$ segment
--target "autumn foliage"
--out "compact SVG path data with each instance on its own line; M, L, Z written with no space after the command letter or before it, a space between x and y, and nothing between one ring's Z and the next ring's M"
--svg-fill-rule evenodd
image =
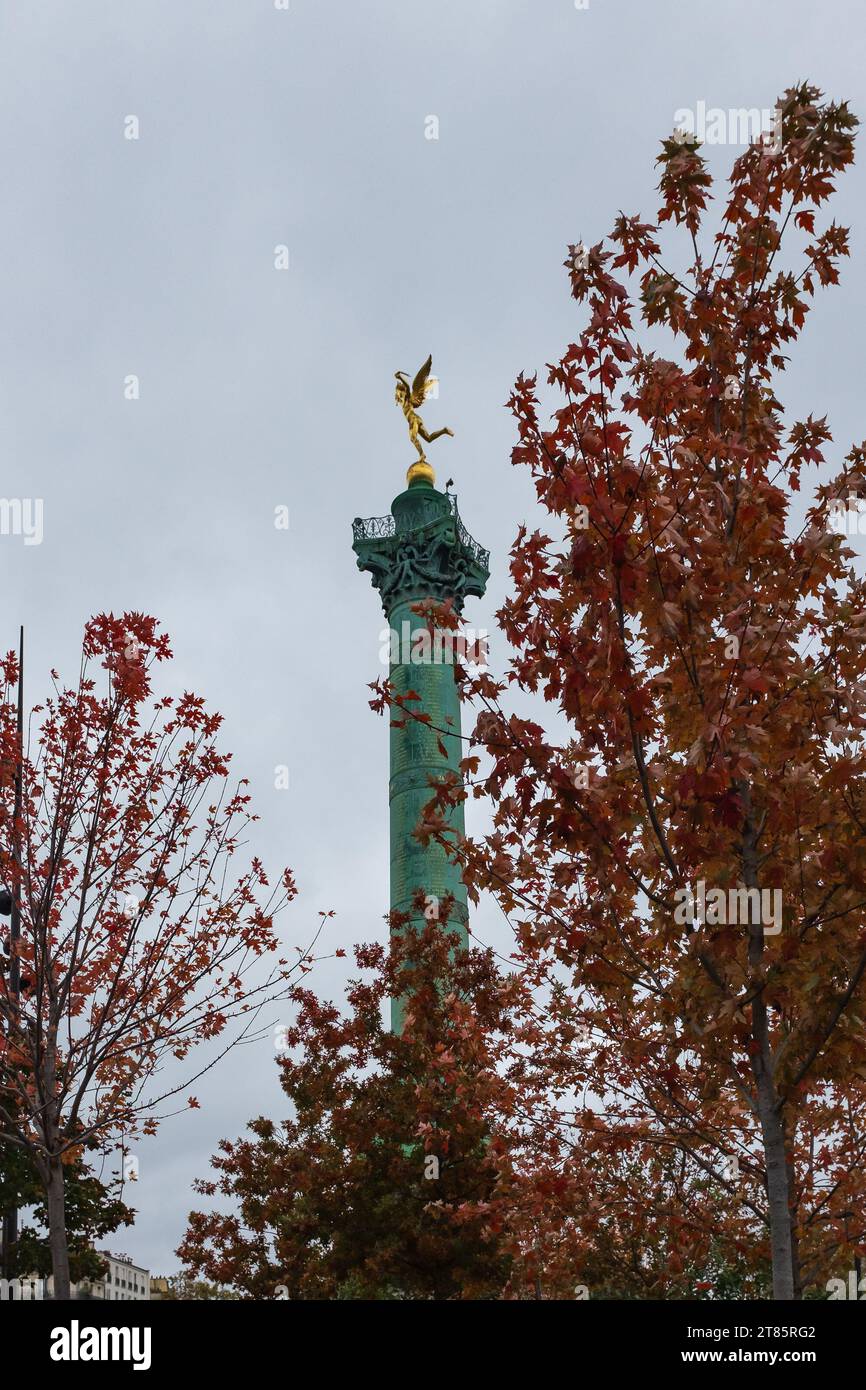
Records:
M681 134L665 140L660 155L662 205L655 222L620 214L607 241L570 247L565 265L582 328L546 375L554 399L545 409L537 377L519 377L509 403L519 431L512 462L530 473L546 523L520 529L511 554L512 591L498 616L511 653L506 672L465 679L464 692L481 706L464 774L492 809L493 830L475 843L453 844L473 892L492 891L513 922L522 968L535 972L545 1006L537 1024L536 1050L579 1164L587 1130L599 1154L630 1154L635 1174L669 1155L683 1165L683 1179L656 1212L678 1239L665 1264L673 1281L709 1246L772 1272L775 1298L790 1298L817 1287L866 1242L866 749L866 593L832 509L866 487L864 444L838 456L826 419L785 413L784 371L818 289L836 284L849 235L823 213L838 176L853 160L854 116L804 84L781 98L781 142L754 142L736 161L716 219L710 220L712 180L700 148ZM442 809L465 792L454 780L432 802L425 832L448 842ZM689 1209L697 1178L704 1184L699 1214Z
M510 651L506 670L458 676L476 715L460 778L435 780L419 838L440 840L460 862L473 899L492 893L514 929L511 959L460 950L441 924L395 921L391 949L360 947L345 1012L298 986L281 1075L289 1112L283 1124L261 1118L212 1160L217 1176L198 1189L222 1208L194 1213L180 1252L191 1274L253 1298L800 1297L820 1291L866 1247L866 596L835 508L866 494L866 442L837 452L827 420L784 404L785 370L818 290L837 283L849 236L825 212L838 177L853 161L855 117L805 83L780 98L780 141L756 141L736 160L714 217L712 176L698 145L676 133L659 153L661 207L652 222L620 213L607 240L570 246L565 265L580 327L545 379L520 375L509 400L518 436L512 462L531 477L543 521L520 527L511 554L511 590L497 618ZM228 895L209 866L234 851L248 814L242 789L214 798L203 790L229 770L214 746L218 725L191 696L143 717L147 670L127 656L128 628L153 662L168 654L149 619L91 624L84 655L106 665L111 690L99 697L88 675L45 707L39 756L27 761L25 811L15 825L3 800L4 865L27 905L20 965L30 981L19 1008L4 992L3 1085L28 1118L17 1134L49 1171L79 1134L136 1128L138 1085L166 1048L179 1057L250 1007L240 967L276 945L263 870L256 862ZM446 811L468 795L484 803L489 831L457 841ZM431 717L380 681L373 704L399 720ZM388 997L406 1000L405 1030L394 1036L381 1022ZM12 706L2 705L4 759L14 761Z
M502 986L488 956L453 949L454 938L436 922L418 931L405 921L390 954L380 945L356 948L358 976L347 989L345 1013L307 988L293 991L294 1016L279 1063L289 1116L282 1124L261 1117L249 1125L251 1137L224 1143L212 1162L219 1178L198 1183L200 1194L233 1199L232 1212L194 1212L179 1254L192 1275L233 1287L251 1298L356 1299L477 1298L498 1296L508 1278L510 1261L489 1204L497 1181L497 1148L490 1124L502 1107L505 1092L492 1062L503 1014ZM407 1010L403 1034L392 1034L383 1021L388 998L404 997Z
M231 777L229 757L218 746L221 721L195 694L152 695L152 673L171 656L167 638L149 616L97 616L86 627L78 681L63 687L55 673L53 694L31 712L19 739L16 704L17 663L11 654L0 666L0 763L0 875L19 908L18 933L7 933L5 966L0 978L0 1127L3 1141L24 1151L41 1179L46 1199L57 1297L70 1296L64 1207L64 1171L86 1147L125 1152L138 1135L152 1133L165 1108L198 1104L188 1090L192 1077L178 1068L197 1044L213 1042L207 1066L247 1027L256 1005L284 989L294 966L278 956L274 916L296 891L287 870L271 888L261 862L234 863L253 818L245 781Z

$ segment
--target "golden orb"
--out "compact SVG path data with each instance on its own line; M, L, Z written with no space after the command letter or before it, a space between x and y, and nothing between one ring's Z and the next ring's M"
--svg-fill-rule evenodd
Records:
M410 466L406 474L407 485L411 485L414 481L424 480L428 482L431 486L435 486L435 474L433 469L429 463L425 459L417 461Z

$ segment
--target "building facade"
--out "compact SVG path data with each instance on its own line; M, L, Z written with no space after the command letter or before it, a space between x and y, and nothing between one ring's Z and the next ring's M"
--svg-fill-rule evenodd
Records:
M88 1297L107 1300L141 1301L150 1299L150 1274L148 1270L133 1263L127 1255L114 1255L107 1252L98 1252L106 1260L108 1266L102 1280L87 1284L82 1284L73 1297Z
M107 1268L102 1278L97 1280L84 1280L72 1283L70 1292L71 1300L105 1300L142 1301L151 1299L151 1278L148 1270L134 1264L128 1256L99 1251L99 1255L106 1262ZM0 1300L32 1301L53 1299L53 1279L32 1275L0 1281Z

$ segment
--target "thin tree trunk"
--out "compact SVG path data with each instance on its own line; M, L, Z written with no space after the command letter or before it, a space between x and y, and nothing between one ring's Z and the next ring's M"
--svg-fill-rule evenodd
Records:
M792 1200L790 1207L791 1244L794 1293L794 1299L799 1300L803 1299L803 1276L800 1260L798 1226L798 1211ZM795 1185L793 1165L791 1155L791 1136L786 1134L787 1167L789 1194L789 1201L795 1190Z
M47 1161L48 1167L48 1179L46 1195L49 1235L49 1243L52 1265L54 1299L68 1301L71 1296L70 1272L66 1224L63 1164L58 1157L50 1156Z
M774 1300L788 1301L796 1299L799 1280L795 1278L794 1246L788 1157L784 1122L774 1080L767 1007L762 993L758 993L752 1003L752 1033L753 1045L752 1066L765 1160ZM758 836L749 784L739 783L745 811L742 848L743 880L747 889L758 889ZM761 967L764 950L764 933L760 909L757 922L749 923L749 965L755 972Z
M758 1109L763 1141L766 1171L773 1277L773 1300L795 1300L795 1286L792 1231L788 1176L788 1166L783 1123L777 1109L775 1089L763 1063L763 1059L759 1056L754 1059L757 1088Z

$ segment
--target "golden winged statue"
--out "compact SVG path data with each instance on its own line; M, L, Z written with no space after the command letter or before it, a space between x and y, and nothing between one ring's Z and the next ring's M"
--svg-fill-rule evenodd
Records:
M453 436L453 431L446 426L429 434L416 411L436 386L436 378L431 376L432 353L422 365L411 384L406 373L401 371L396 372L397 385L395 391L395 400L402 410L408 424L410 439L419 456L419 461L411 466L407 473L408 483L419 477L426 477L432 484L435 479L433 470L426 458L418 438L428 444L445 435Z

